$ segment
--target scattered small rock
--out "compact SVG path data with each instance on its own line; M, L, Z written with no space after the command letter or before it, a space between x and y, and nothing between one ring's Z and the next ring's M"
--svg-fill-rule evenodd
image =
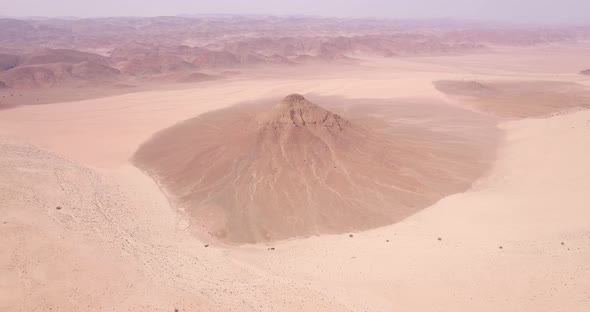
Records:
M60 210L63 208L60 206L56 206L56 210Z
M353 235L354 234L349 234L349 238L350 236L352 239Z
M269 247L268 250L275 250L275 247Z
M386 240L386 242L390 242L390 240Z
M442 241L442 238L440 237L438 237L438 241Z
M565 245L565 243L563 242L561 242L561 245Z
M204 246L205 248L209 247L209 244L205 244Z
M503 246L499 246L499 249L503 249Z

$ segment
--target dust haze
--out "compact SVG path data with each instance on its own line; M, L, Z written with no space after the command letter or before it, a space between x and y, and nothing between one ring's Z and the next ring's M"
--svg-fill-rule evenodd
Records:
M191 1L143 2L127 0L96 3L74 1L1 3L0 31L0 309L4 311L508 311L585 311L590 309L589 223L590 155L590 8L585 1L412 1L326 1L318 2L236 1Z

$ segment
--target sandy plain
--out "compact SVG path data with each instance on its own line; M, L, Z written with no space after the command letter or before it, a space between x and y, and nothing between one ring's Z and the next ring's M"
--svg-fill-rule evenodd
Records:
M1 206L0 233L0 311L290 311L586 311L590 309L590 197L587 191L590 187L590 111L567 107L568 111L552 110L546 118L486 115L497 123L502 135L492 168L465 192L451 195L395 224L352 234L322 235L263 244L234 246L190 233L191 217L171 206L169 199L153 180L129 163L139 146L157 132L189 118L241 102L296 93L359 99L380 99L417 107L398 121L409 123L428 123L428 117L411 115L426 104L476 110L469 102L440 92L433 83L440 80L471 81L558 81L590 87L590 79L577 73L589 65L588 43L550 45L532 48L502 48L492 53L456 56L367 59L359 66L320 67L259 70L226 80L206 82L179 89L149 91L83 101L19 107L0 111L0 202Z

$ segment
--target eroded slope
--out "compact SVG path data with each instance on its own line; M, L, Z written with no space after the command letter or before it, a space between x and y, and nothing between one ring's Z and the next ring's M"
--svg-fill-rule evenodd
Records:
M369 229L398 221L448 194L468 188L473 180L482 173L482 146L450 134L443 134L413 127L397 127L380 120L345 118L310 102L300 95L290 95L272 108L257 106L239 106L211 113L189 120L159 133L140 147L134 158L135 164L155 177L180 207L184 208L192 218L195 226L227 242L250 243L295 237Z

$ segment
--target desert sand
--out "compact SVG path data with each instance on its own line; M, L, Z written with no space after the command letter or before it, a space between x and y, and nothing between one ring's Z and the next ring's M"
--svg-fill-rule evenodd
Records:
M463 55L413 56L402 58L364 57L359 64L326 64L280 68L255 68L231 78L78 101L13 107L0 111L0 310L13 311L545 311L586 311L590 309L590 212L588 208L590 183L590 115L583 97L590 81L578 72L590 63L587 42L505 48ZM243 242L198 230L199 220L215 225L227 218L210 219L183 204L184 187L192 188L201 168L219 166L220 172L202 177L214 181L225 172L223 153L200 156L202 151L228 141L243 149L270 149L269 158L260 157L249 163L249 173L268 170L278 141L302 131L302 120L295 131L289 111L282 110L280 99L291 93L303 94L313 105L305 110L320 129L306 130L296 137L328 137L328 125L360 125L362 132L341 138L361 144L366 132L379 148L386 138L418 138L392 145L408 155L401 160L386 152L383 159L361 154L371 152L368 146L357 154L328 143L329 149L352 159L318 168L318 172L351 169L363 158L380 184L391 176L383 166L392 162L423 173L433 185L420 190L429 197L408 213L363 226L327 228L325 222L317 222L320 231L274 228L270 237L261 236L259 219L246 231L225 226L232 234L257 233ZM490 107L482 92L473 93L472 87L497 89L522 84L560 86L546 102L519 93L515 102L503 96ZM257 122L237 131L226 130L239 103L262 103L250 117ZM162 158L160 150L152 156L151 143L157 151L168 134L183 152ZM171 185L164 180L172 168L188 180ZM278 132L255 144L248 140L263 129ZM576 91L576 102L555 103L563 99L562 88ZM464 82L468 84L451 84L457 92L441 91L439 81ZM444 168L466 175L446 175L438 161L444 161ZM289 180L295 171L280 163ZM315 154L315 162L325 161L327 153ZM189 190L188 202L202 199ZM185 156L196 162L195 166L181 162ZM290 153L299 162L309 156ZM185 149L191 140L197 141L193 149ZM267 189L259 194L278 197ZM374 120L366 130L366 117ZM374 209L380 203L372 203L364 207ZM238 208L229 204L224 212ZM463 180L453 187L453 178Z
M435 81L436 88L442 92L462 100L477 110L504 117L514 117L518 118L531 117L545 117L569 109L590 109L590 92L581 84L556 81L489 81L482 82L476 81L447 81ZM519 105L511 105L511 103L519 103Z

